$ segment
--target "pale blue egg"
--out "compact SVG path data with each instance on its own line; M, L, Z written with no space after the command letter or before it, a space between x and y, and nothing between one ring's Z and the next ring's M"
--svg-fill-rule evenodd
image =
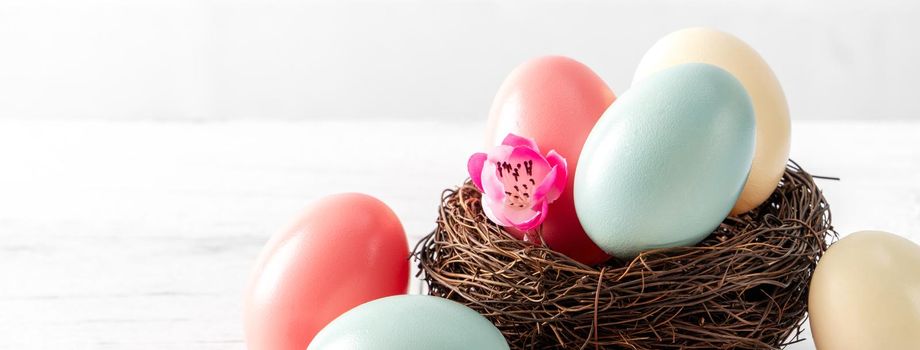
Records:
M308 346L308 350L423 350L434 349L455 350L466 349L495 350L509 349L506 340L497 328L479 313L459 303L443 298L424 295L398 295L375 300L358 306L336 318L320 331Z
M610 255L629 258L647 249L694 245L709 235L727 215L741 192L751 166L755 142L755 119L750 97L739 81L727 71L709 64L689 63L666 69L637 84L617 99L599 120L590 133L583 148L574 180L574 194L577 216L590 238Z

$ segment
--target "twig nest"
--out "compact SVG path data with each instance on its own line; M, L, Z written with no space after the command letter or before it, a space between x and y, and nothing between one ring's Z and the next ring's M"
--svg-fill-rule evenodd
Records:
M513 349L623 348L628 349L723 349L727 348L776 349L799 339L806 314L809 281L819 258L836 235L832 228L828 204L810 175L791 162L776 190L763 205L739 217L729 217L708 237L696 246L645 251L628 261L614 259L598 266L587 266L542 245L516 239L488 220L482 212L479 191L468 182L459 188L443 192L437 228L420 242L414 253L430 294L458 301L483 314L501 330Z

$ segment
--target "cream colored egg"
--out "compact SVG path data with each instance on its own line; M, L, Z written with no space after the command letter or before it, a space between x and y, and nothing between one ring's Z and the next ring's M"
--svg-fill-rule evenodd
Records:
M870 349L920 349L920 246L906 239L893 234L877 231L862 231L850 235L833 244L819 261L811 281L808 306L812 334L817 348L831 350Z
M775 189L783 173L788 159L790 144L790 124L788 106L782 89L772 70L755 50L735 36L709 28L688 28L671 33L656 42L643 57L638 67L633 80L633 85L654 73L669 67L683 63L700 62L718 66L728 71L740 81L751 97L754 108L756 121L756 140L755 153L749 175L742 191L730 214L743 213L756 207L765 201Z

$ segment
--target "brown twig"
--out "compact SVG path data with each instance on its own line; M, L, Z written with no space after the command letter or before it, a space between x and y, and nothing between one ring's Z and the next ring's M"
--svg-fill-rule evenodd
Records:
M772 196L761 207L738 217L729 217L706 239L696 246L646 251L630 261L612 260L600 266L587 266L543 246L517 240L492 223L482 214L479 191L468 182L459 188L444 191L436 229L419 243L414 252L429 293L464 303L487 317L503 332L513 349L559 349L584 347L638 349L775 349L799 340L806 314L808 285L818 259L836 237L827 203L811 176L791 161L780 183Z

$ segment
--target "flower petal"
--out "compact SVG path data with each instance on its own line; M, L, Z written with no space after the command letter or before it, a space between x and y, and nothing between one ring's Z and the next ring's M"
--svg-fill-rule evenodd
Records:
M551 167L545 158L535 150L524 147L516 147L510 155L507 161L513 164L524 163L528 161L532 161L532 173L528 175L531 178L537 183L550 171ZM522 179L521 181L527 181Z
M547 162L556 169L556 177L550 191L549 190L548 200L550 203L556 200L566 188L568 181L568 175L567 160L553 150L551 150L547 155Z
M500 226L510 226L510 224L495 214L492 209L492 202L488 200L481 200L481 204L484 214L494 223ZM498 205L501 206L500 202Z
M528 211L537 214L526 220L519 222L511 222L514 227L520 230L527 231L532 229L542 224L546 217L547 211L548 206L546 202L542 202L538 210L528 209Z
M538 225L543 221L538 221L541 217L541 212L528 208L515 209L506 206L502 214L504 214L504 219L512 226L523 231L530 230Z
M487 198L498 203L502 203L506 195L505 191L505 187L500 178L498 177L495 163L491 161L487 161L481 171L480 177L483 195L483 199Z
M554 150L550 150L546 157L547 161L550 166L556 166L561 168L567 171L567 160L559 154Z
M479 152L481 153L475 153L469 158L468 163L468 171L472 181L475 186L481 191L483 191L482 180L481 180L483 168L488 157L487 154Z
M507 161L510 157L515 148L511 146L501 145L493 147L488 153L488 161L497 163Z
M551 202L558 198L559 194L557 193L553 193L554 189L553 187L556 181L558 171L558 167L553 167L546 175L538 185L534 191L533 198L534 203L547 202ZM555 194L555 198L551 196Z
M509 133L502 142L502 145L510 146L515 147L526 147L532 149L537 152L540 150L534 140L511 133Z

